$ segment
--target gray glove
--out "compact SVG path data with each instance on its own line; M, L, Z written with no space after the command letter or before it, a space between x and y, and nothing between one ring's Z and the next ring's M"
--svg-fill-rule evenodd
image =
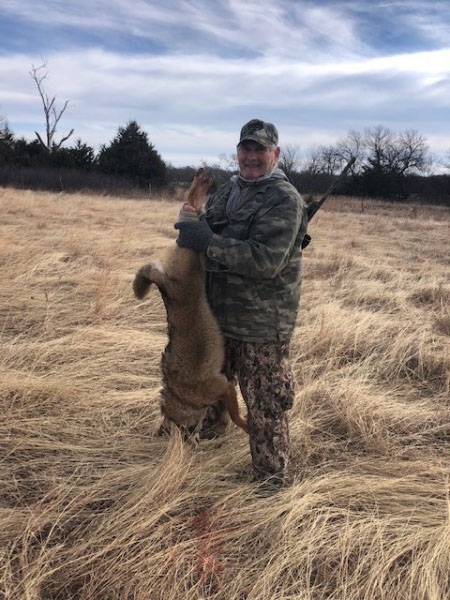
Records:
M174 227L179 231L179 236L176 241L178 245L183 248L187 248L199 252L205 251L209 245L213 236L213 233L206 221L203 220L199 221L184 221L175 223Z
M201 209L196 211L190 210L186 210L185 206L187 205L185 203L180 210L177 221L178 222L192 221L197 222L200 218L200 216L204 213Z

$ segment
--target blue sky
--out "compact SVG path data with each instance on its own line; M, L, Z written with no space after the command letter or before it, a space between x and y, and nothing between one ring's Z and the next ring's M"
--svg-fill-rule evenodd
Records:
M66 99L70 102L59 127L57 139L74 127L75 132L68 145L78 137L98 150L101 144L108 144L123 124L136 119L165 161L177 166L218 162L219 155L234 153L241 125L255 117L274 122L280 131L280 144L297 146L304 152L323 144L333 144L352 130L381 125L398 132L413 128L426 137L432 154L443 157L450 148L450 3L446 0L350 0L86 0L0 0L0 116L5 117L14 134L32 140L36 130L43 134L44 118L40 99L29 73L32 67L47 63L46 93L61 107Z

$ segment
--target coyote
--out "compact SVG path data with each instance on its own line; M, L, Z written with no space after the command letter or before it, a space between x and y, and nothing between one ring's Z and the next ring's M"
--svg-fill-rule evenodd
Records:
M164 385L160 391L163 420L162 430L170 430L170 422L174 422L185 434L197 434L200 430L209 405L220 403L226 408L235 424L248 433L247 420L240 415L235 387L222 372L224 360L224 345L220 329L206 299L204 271L201 256L192 250L174 245L163 262L156 261L143 266L136 274L133 285L134 293L138 299L144 298L153 283L157 286L164 302L167 315L169 341L162 355L160 366ZM203 169L199 169L187 193L186 204L197 211L211 187L213 182Z

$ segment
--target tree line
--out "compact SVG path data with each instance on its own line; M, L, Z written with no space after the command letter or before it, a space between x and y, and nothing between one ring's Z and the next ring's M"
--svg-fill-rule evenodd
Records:
M349 174L336 190L337 194L364 197L381 198L393 200L417 199L450 205L450 174L432 174L433 166L424 137L416 131L394 132L381 125L359 132L353 131L334 145L317 147L304 156L298 146L282 147L279 164L293 184L304 194L322 193L352 157L356 159ZM101 188L111 192L113 187L122 192L126 189L159 190L185 184L191 180L195 172L194 166L174 167L165 163L145 132L136 121L131 121L124 126L119 127L116 135L108 145L103 145L98 153L79 138L68 148L55 143L48 148L40 138L30 141L16 138L6 122L0 129L0 184L59 189ZM235 156L220 155L216 164L202 165L211 168L220 184L238 170Z
M33 170L37 181L39 174L64 171L67 179L70 171L78 172L81 180L83 174L90 174L89 182L95 181L93 175L99 175L98 180L102 180L102 175L112 176L112 181L123 180L123 185L139 188L153 186L157 188L163 187L167 181L166 165L153 145L149 141L148 136L135 121L130 121L125 127L119 127L117 134L109 145L103 145L97 155L93 148L77 139L71 147L58 147L56 143L48 148L38 139L29 142L22 138L17 140L7 124L0 131L0 182L4 181L9 173L13 177L26 169Z
M69 147L64 145L73 134L73 129L57 139L57 129L70 102L65 101L61 108L57 107L55 97L47 95L44 84L47 74L46 63L29 71L43 105L45 136L35 132L36 138L31 142L15 136L5 118L0 119L0 184L53 189L101 189L110 193L134 189L157 190L183 185L192 180L196 169L192 166L177 168L165 163L145 132L134 119L119 127L116 135L108 145L102 145L98 153L78 137ZM293 184L304 194L322 193L353 156L355 160L349 174L337 188L335 193L346 195L394 200L415 199L450 204L450 174L434 174L436 162L430 154L426 138L416 130L394 131L381 125L359 131L353 130L334 144L318 146L304 154L299 146L291 145L282 147L279 164ZM202 164L212 170L219 184L237 171L236 156L222 154L214 165ZM450 150L447 163L439 166L450 170Z

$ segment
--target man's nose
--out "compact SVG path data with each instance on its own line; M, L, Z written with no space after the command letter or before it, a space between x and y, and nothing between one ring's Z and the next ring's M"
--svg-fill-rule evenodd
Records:
M256 149L249 149L247 152L247 158L253 159L257 159L258 157L258 153Z

